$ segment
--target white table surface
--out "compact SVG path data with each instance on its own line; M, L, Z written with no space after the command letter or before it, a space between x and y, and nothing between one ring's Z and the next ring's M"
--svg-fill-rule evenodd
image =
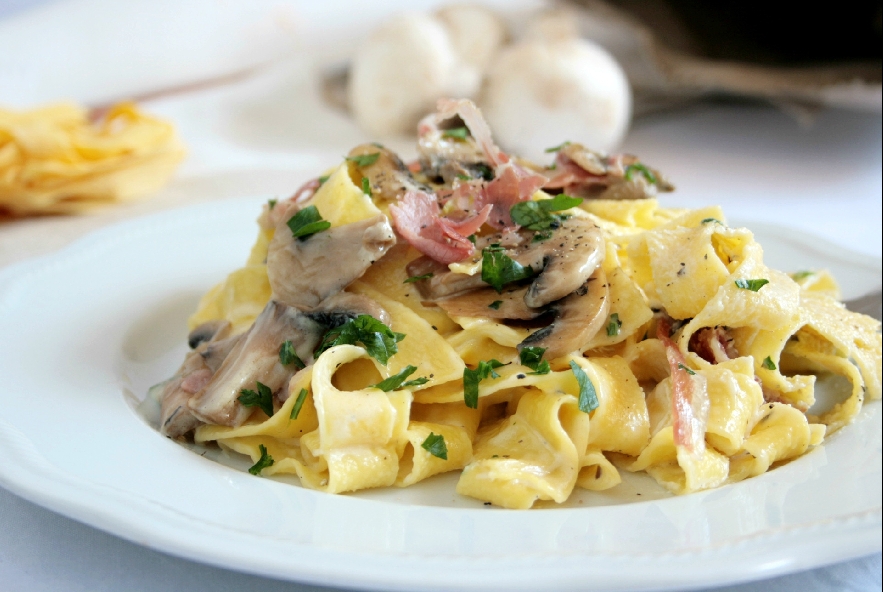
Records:
M792 227L867 256L881 257L882 144L880 115L824 111L809 128L770 106L708 104L638 120L623 147L666 172L679 188L666 202L689 207L720 202L732 220ZM228 47L224 67L247 67L290 52L254 76L228 86L151 101L146 108L175 121L191 153L171 185L148 200L75 218L42 218L0 224L0 267L52 252L91 231L114 222L166 208L240 195L282 196L365 137L344 115L322 107L310 73L315 61L303 47L310 34L300 34L297 44L289 46L282 26L261 34L270 40L253 52ZM45 510L0 488L0 590L321 590L315 587L267 579L197 564L131 543ZM77 87L46 83L40 73L95 54L61 58L65 49L46 41L62 24L76 30L108 4L98 0L70 0L47 3L32 0L1 0L0 5L0 104L23 106L68 96L89 103L144 90L137 85L176 83L174 70L156 70L139 77L126 77L124 59L110 60ZM763 581L720 588L735 591L792 591L879 590L881 586L881 554ZM272 10L275 23L286 22L284 10L302 8L306 3L254 1L247 10L216 2L218 27L214 34L200 33L204 50L181 68L223 74L223 67L212 61L211 44L249 41L230 34L246 20L258 30ZM162 3L133 0L115 17L124 21L137 9L146 9L145 23L163 10ZM180 52L188 45L176 37L155 51ZM180 2L190 7L190 18L211 1ZM109 36L107 23L98 25L94 36L98 43ZM26 53L36 40L47 46L37 56ZM330 61L339 47L323 56ZM339 2L331 11L344 11ZM385 11L397 3L386 2Z

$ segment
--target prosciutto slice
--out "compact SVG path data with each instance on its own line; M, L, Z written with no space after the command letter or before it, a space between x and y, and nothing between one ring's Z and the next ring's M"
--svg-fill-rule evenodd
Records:
M674 443L685 448L689 452L698 456L705 451L705 435L709 405L707 390L704 378L696 374L687 366L685 357L677 345L670 337L671 325L668 319L660 319L657 324L657 338L664 344L671 375L672 387L672 398L671 402Z
M490 205L485 206L473 217L457 221L441 217L437 198L424 191L408 191L398 204L389 207L396 231L418 250L438 262L448 264L461 261L471 256L476 248L466 237L476 232L487 219L492 209Z

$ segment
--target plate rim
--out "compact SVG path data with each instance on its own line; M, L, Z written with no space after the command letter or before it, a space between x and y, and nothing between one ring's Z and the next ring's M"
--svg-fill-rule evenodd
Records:
M112 534L159 551L224 568L318 584L348 586L380 586L410 589L416 584L412 579L390 579L390 573L377 573L366 582L364 573L358 582L336 572L301 574L274 571L273 567L256 562L233 566L203 547L185 544L171 532L165 536L143 523L138 526L117 516L97 502L91 505L80 497L73 501L62 488L41 487L33 472L14 463L12 455L0 455L0 485L17 495L51 510ZM802 553L788 552L786 547L778 554L776 566L767 562L753 570L740 569L723 580L709 572L705 579L690 575L689 585L732 583L773 576L844 560L880 550L881 506L872 509L819 522L785 528L783 532L765 531L748 535L744 541L737 540L719 545L709 554L725 555L726 551L759 539L786 538L799 544L805 530L826 531L828 535L849 532L853 545L839 548L844 551L810 559L805 549ZM257 197L242 197L184 206L115 223L87 234L57 251L20 262L0 270L0 311L3 307L8 290L31 274L64 262L110 241L125 240L132 230L149 233L181 217L212 208L216 213L225 210L225 206L236 208L260 203ZM492 589L504 586L511 588L524 583L522 572L512 569L509 583L475 581L472 573L468 581L459 573L439 572L454 577L444 585L456 585L458 589ZM883 260L834 245L836 252L862 260L862 267L879 270ZM0 449L9 448L9 439L19 431L0 416ZM606 553L605 561L628 560L659 561L660 555L652 552L648 557ZM715 562L711 555L690 550L666 557L665 560L702 555L710 563ZM672 581L661 588L685 585L686 580ZM458 512L481 511L467 509L433 508ZM639 587L661 589L659 585L646 582ZM401 559L401 553L387 553L388 557ZM426 589L434 589L426 582L419 582ZM43 475L46 486L53 480ZM577 511L581 510L555 509L547 511ZM85 481L87 487L101 487ZM584 559L584 552L572 555ZM39 455L35 448L28 456ZM321 555L331 551L319 549ZM610 585L616 584L611 574ZM282 488L289 485L274 483ZM59 472L52 471L58 480ZM483 561L480 556L473 563ZM413 555L406 560L415 561Z

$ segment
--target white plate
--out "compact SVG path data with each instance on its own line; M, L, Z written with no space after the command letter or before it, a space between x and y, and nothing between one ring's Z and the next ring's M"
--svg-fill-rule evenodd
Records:
M881 404L868 404L855 422L806 456L752 480L712 491L673 498L641 478L629 478L622 488L603 494L577 491L567 506L519 512L488 508L454 494L455 476L438 477L409 490L387 489L346 496L327 495L268 478L259 478L203 457L160 436L136 410L146 386L174 372L184 348L184 321L200 294L243 261L254 236L253 220L261 200L249 199L199 205L128 222L101 231L54 255L5 270L0 280L0 485L34 502L143 545L199 561L269 576L329 585L410 590L642 589L684 588L762 578L877 552L881 549ZM880 261L839 250L779 227L758 230L768 258L784 268L829 267L839 274L849 297L880 284Z

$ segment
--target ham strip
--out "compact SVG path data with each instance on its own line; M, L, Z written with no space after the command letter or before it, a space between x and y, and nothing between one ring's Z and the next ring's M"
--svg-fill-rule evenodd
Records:
M659 319L657 323L657 337L664 345L670 369L672 384L672 398L671 402L674 443L685 448L689 452L698 456L705 451L705 435L709 403L704 378L692 372L687 365L685 357L676 344L670 337L671 325L668 319Z
M395 205L391 205L389 209L397 232L418 250L438 262L448 264L461 261L471 256L476 248L466 237L476 232L487 219L491 211L491 206L485 206L474 216L466 220L456 221L441 217L438 203L435 197L424 191L410 191Z

